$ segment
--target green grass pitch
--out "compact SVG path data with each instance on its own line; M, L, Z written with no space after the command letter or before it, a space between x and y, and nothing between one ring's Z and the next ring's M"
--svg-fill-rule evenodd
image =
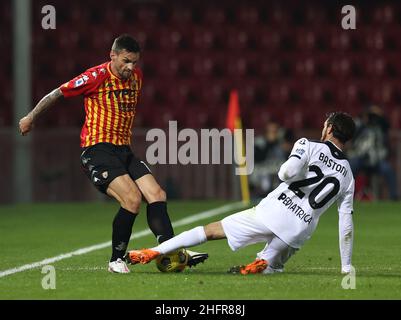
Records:
M353 263L356 268L356 289L344 290L341 285L343 277L340 273L340 261L338 243L338 216L334 207L324 214L312 239L288 262L284 273L267 276L259 275L244 276L225 273L231 265L250 263L264 244L253 245L234 252L230 250L225 240L212 241L192 249L197 251L208 252L210 257L205 263L177 274L165 274L158 271L154 263L148 265L130 266L132 273L123 275L107 273L107 263L110 253L110 247L52 263L56 272L56 289L43 290L41 283L44 276L40 267L0 277L0 299L76 299L207 300L322 299L401 299L401 231L401 203L387 202L372 203L356 203L354 221L355 230ZM101 203L42 204L6 206L0 206L0 222L1 246L0 272L108 241L111 235L111 221L118 208L116 203ZM173 221L226 204L221 201L176 202L170 201L168 210ZM130 241L130 249L152 246L156 243L152 234ZM176 233L220 219L231 212L175 228ZM134 226L134 233L147 229L146 217L143 209Z

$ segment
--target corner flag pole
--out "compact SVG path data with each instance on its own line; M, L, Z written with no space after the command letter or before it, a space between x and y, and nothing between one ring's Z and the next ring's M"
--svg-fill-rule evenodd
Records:
M233 132L234 136L234 150L236 150L236 157L238 160L243 159L245 160L239 164L240 170L247 172L246 156L246 152L242 133L242 124L240 116L238 94L236 90L232 90L230 95L227 118L227 127ZM250 203L250 197L248 176L245 174L240 174L240 181L242 201L245 205Z

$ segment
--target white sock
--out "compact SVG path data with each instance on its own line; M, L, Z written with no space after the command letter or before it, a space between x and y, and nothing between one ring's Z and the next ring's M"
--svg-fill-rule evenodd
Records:
M194 246L201 244L207 241L206 235L202 226L200 226L184 232L162 243L156 247L150 249L160 252L162 254L166 254L174 251L178 249L183 248Z

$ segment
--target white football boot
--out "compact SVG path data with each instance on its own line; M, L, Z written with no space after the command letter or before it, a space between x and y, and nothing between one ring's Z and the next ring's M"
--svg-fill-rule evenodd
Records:
M129 273L130 271L126 264L122 259L118 258L116 261L110 262L109 261L108 271L112 273Z
M187 254L188 252L189 257L188 259L187 266L191 268L192 267L202 262L202 263L210 256L206 253L201 253L193 251L188 250L186 249Z

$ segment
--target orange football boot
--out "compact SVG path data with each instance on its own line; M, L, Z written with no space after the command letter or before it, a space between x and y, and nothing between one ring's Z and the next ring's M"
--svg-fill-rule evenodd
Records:
M265 260L261 259L256 259L255 261L245 266L241 266L239 272L244 275L250 274L254 274L261 273L267 268L268 264L269 263Z
M160 252L149 249L143 249L139 250L134 250L128 251L125 257L128 262L132 264L138 264L136 263L146 264L153 260L158 256L160 255Z

